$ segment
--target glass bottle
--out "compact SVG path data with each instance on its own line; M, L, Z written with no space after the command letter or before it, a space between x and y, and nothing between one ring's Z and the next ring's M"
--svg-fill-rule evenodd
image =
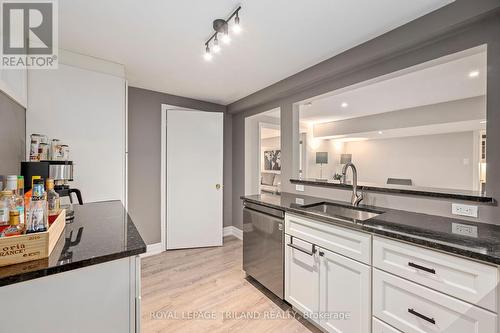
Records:
M15 192L17 189L17 176L15 175L9 175L6 177L6 181L5 190L9 190L13 192Z
M15 206L19 213L20 224L24 229L25 225L25 208L24 187L24 177L22 176L18 176L17 179L17 190L15 194L14 201Z
M26 233L30 233L43 232L48 230L48 217L47 194L44 188L44 183L42 179L36 179L33 183L32 194L29 205L29 216L26 231Z
M60 197L58 193L54 190L54 180L50 178L49 177L46 181L47 197L49 216L56 215L59 213L60 209Z
M9 215L10 217L9 224L11 225L3 231L3 236L6 237L21 235L23 232L23 228L20 224L20 215L18 210L11 210Z
M11 209L12 205L12 195L13 195L12 191L8 190L5 190L0 192L0 232L9 226L9 221L10 217L9 213Z

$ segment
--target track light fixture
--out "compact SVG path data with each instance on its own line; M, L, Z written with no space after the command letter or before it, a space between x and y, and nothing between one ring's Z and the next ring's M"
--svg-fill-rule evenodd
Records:
M214 53L219 53L221 49L219 42L219 36L224 44L229 44L231 40L229 33L229 26L231 25L231 31L237 34L241 32L241 28L239 15L239 11L242 9L240 5L226 20L222 19L217 19L213 21L213 28L215 32L205 43L205 51L204 58L208 61L212 60L213 55L212 55L210 47L210 43L212 43L212 49ZM230 21L234 18L233 22Z

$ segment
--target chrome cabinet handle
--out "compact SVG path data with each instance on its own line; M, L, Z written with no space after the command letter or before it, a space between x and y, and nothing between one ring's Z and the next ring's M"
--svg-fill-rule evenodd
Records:
M316 247L313 243L312 248L312 249L313 250L309 251L300 247L295 244L293 244L293 237L290 238L290 243L287 244L287 246L288 246L299 251L311 256L313 256L316 252Z
M413 267L417 269L425 271L429 273L436 274L436 273L435 269L428 268L411 262L408 262L408 266Z
M223 185L219 184L216 184L215 188L216 186L216 190L219 190L223 188Z
M434 318L431 318L426 316L422 314L421 314L413 309L408 309L408 312L420 318L425 320L430 323L434 324L436 323Z

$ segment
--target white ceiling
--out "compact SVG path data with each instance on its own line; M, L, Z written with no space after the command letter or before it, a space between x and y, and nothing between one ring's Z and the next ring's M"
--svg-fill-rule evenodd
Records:
M265 0L219 0L215 1L199 0L167 1L163 0L65 0L59 2L60 48L124 64L130 85L223 104L228 104L322 61L448 4L453 0L426 0L412 1L390 0L317 0L313 1ZM240 14L244 33L234 38L231 45L223 48L210 64L202 59L204 41L211 35L212 21L216 18L224 18L239 4L243 5Z
M362 83L353 88L349 87L317 98L302 102L300 108L300 121L308 123L316 123L334 121L398 110L485 95L486 91L486 83L487 61L485 47L482 46L445 57L404 70L402 74L396 73L388 75L389 78L375 79L375 83ZM471 71L479 71L479 76L472 78L468 77ZM348 107L342 107L342 103L347 103Z

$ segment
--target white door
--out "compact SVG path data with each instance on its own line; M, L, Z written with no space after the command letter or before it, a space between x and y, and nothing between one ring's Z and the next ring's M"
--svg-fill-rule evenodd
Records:
M222 246L223 210L223 194L222 190L223 172L223 113L175 109L167 110L166 192L167 200L166 215L166 249L172 249L217 246Z
M360 333L371 332L371 267L324 249L319 249L320 265L320 312L330 315L319 324L329 332L342 333Z
M286 234L285 241L285 300L287 301L298 310L304 314L309 315L313 315L312 320L315 319L314 315L318 313L319 307L319 261L315 249L312 244Z

